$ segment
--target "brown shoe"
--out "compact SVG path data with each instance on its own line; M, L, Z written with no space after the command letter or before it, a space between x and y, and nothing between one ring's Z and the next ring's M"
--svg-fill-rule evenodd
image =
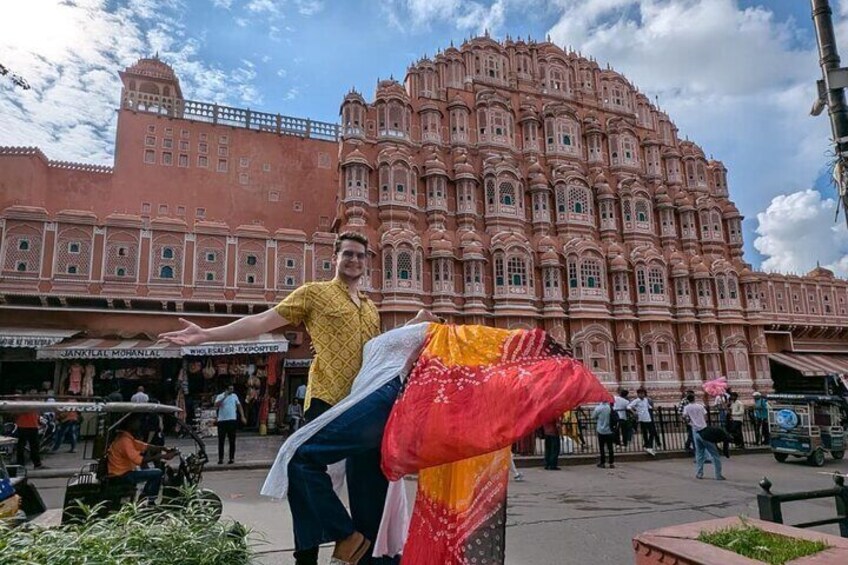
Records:
M360 532L355 532L343 540L336 542L335 548L333 554L333 559L345 564L352 565L356 565L359 561L367 552L370 546L370 542Z

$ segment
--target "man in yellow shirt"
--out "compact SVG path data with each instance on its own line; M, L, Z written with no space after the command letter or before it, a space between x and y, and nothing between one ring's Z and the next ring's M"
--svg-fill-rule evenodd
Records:
M380 318L375 305L358 287L368 259L368 241L365 236L351 231L338 234L334 247L335 277L332 281L307 283L294 291L275 307L264 312L245 317L224 326L205 329L183 319L179 320L184 326L183 330L161 334L160 338L179 345L193 345L211 341L232 341L270 332L287 324L304 324L311 338L315 354L310 370L305 406L305 418L307 422L315 419L349 394L353 382L362 365L363 348L366 342L380 333ZM305 481L292 481L289 488L289 499L295 534L295 558L298 565L317 564L318 546L325 541L336 541L334 557L353 563L369 544L362 531L373 541L382 511L382 504L366 504L368 513L354 512L353 518L331 501L334 495L331 488L325 493L330 477L326 477L326 465L318 465L305 471L317 482L310 485ZM367 491L372 481L382 483L372 488L372 498L379 499L379 489L384 493L387 484L379 469L379 450L375 458L373 453L361 454L366 461L357 459L358 454L352 453L347 457L348 483L366 487L356 490ZM312 490L319 488L326 499L319 502ZM429 314L421 311L416 319L424 321ZM360 495L351 493L352 506L360 506L352 501Z

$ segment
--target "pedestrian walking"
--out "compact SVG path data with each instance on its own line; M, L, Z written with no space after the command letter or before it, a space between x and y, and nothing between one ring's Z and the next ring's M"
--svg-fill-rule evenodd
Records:
M61 411L57 413L58 428L55 437L54 443L51 450L55 452L59 450L66 439L69 439L71 447L68 453L75 453L77 441L77 426L79 419L79 414L75 411Z
M703 479L703 469L708 454L713 464L717 480L724 480L722 473L720 457L715 442L709 440L714 439L717 430L724 431L720 428L714 427L705 436L701 436L708 428L706 419L707 413L706 409L702 403L696 401L694 392L686 396L688 402L683 412L684 419L692 429L694 441L695 453L696 478Z
M613 404L604 402L596 406L592 414L592 418L596 420L596 426L600 457L598 467L605 468L608 455L609 468L615 468L614 461L614 452L615 434L611 426L611 415L613 412Z
M132 403L149 403L149 396L145 392L144 386L138 386L136 393L132 395L131 400Z
M620 424L619 426L618 443L626 448L629 444L632 438L633 430L633 424L630 418L629 403L630 405L629 392L627 389L622 388L614 398L613 409L617 412Z
M636 414L639 427L642 437L645 451L654 457L656 453L654 448L655 442L659 444L659 439L657 433L656 428L651 415L651 403L644 388L637 389L637 398L630 402L627 409Z
M729 442L733 439L724 428L713 426L707 426L695 434L696 454L696 479L703 479L703 467L706 454L709 454L712 461L715 473L715 479L721 481L725 480L722 471L721 457L717 446L720 441L723 445L723 453L725 457L729 458Z
M728 432L733 439L733 443L741 449L745 448L743 432L744 419L745 415L745 406L739 398L737 392L732 392L729 399L730 405L729 409Z
M559 417L543 425L544 445L544 452L545 470L559 470L558 461L561 449L561 420Z
M768 418L768 406L766 398L759 392L753 392L754 404L754 409L753 414L754 422L755 440L758 445L770 445L770 432Z
M523 474L519 472L516 466L514 459L514 455L510 452L510 469L513 475L514 480L517 482L523 482Z
M229 457L227 463L233 464L236 446L236 432L239 419L244 426L246 423L246 419L244 415L242 405L234 391L234 386L230 384L227 389L216 397L214 405L217 410L218 456L218 465L223 464L224 444L226 439L228 439L229 447Z
M290 433L295 433L300 426L303 419L303 408L297 398L293 398L287 409L287 417Z
M694 398L694 390L686 390L678 406L678 412L683 420L686 428L686 440L684 448L687 453L691 455L694 454L694 445L693 432L691 426L688 425L683 417L684 408L690 403L688 399L690 395Z
M719 419L719 425L725 429L727 426L727 417L729 406L730 390L728 387L725 391L715 396L713 404L713 408L717 410Z
M35 470L43 467L40 455L39 420L39 415L37 411L19 413L14 420L17 428L17 443L16 448L17 464L21 466L25 466L25 454L26 446L29 445L30 457ZM39 393L34 389L31 389L28 394L34 396Z

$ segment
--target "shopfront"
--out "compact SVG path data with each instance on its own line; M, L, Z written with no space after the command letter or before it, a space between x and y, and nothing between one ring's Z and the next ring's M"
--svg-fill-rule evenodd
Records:
M182 348L185 371L180 380L185 395L188 417L199 431L205 435L213 435L215 419L214 398L231 384L242 401L247 421L246 429L262 432L277 430L277 404L280 392L283 358L288 349L288 342L282 334L264 334L255 339L224 343L212 343Z
M52 360L41 360L36 357L36 350L56 344L78 333L76 330L64 329L40 329L5 327L0 329L0 394L7 395L34 389L42 391L46 385L50 390L55 387L57 372L56 363Z
M55 361L58 375L56 390L57 394L104 397L118 390L126 401L142 386L151 399L164 403L173 403L176 395L175 383L182 366L182 353L180 348L166 343L142 340L76 339L45 347L35 352L38 359Z

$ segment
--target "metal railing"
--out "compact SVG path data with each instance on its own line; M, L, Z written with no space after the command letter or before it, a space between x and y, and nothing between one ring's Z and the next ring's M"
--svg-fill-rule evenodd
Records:
M288 135L334 141L338 141L340 128L338 124L267 113L209 103L134 91L125 91L122 100L122 107L126 109L184 119L274 133L281 135Z
M810 528L838 523L841 537L848 537L848 488L844 484L844 476L835 472L833 479L835 486L829 489L780 494L771 493L772 482L765 476L759 484L763 491L757 497L760 520L783 524L782 504L786 502L802 501L823 498L834 498L836 509L836 517L816 520L795 524L791 527L804 528Z
M566 420L561 427L561 456L595 455L599 453L599 448L595 420L591 418L592 408L583 407L572 412L571 420ZM683 451L692 446L687 445L690 435L688 426L683 420L681 410L677 407L657 407L652 411L654 423L659 441L657 447L663 451ZM627 424L622 422L622 426L632 426L630 430L630 440L626 442L622 440L615 448L615 453L636 453L645 451L644 435L638 425L632 420ZM513 453L517 456L542 456L544 452L544 441L537 433L520 440L513 445ZM741 433L745 446L758 445L762 437L753 416L753 409L748 407L741 428ZM724 426L717 409L707 408L707 425Z

